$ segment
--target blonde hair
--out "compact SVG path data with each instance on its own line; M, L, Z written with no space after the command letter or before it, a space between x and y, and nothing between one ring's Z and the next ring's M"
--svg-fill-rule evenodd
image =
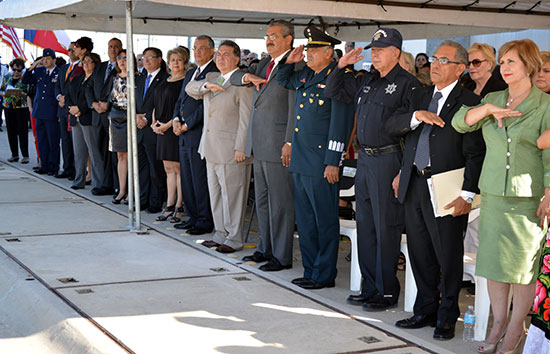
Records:
M520 59L526 67L530 78L531 78L541 70L542 65L542 61L538 47L532 40L528 39L519 40L512 41L505 43L499 50L498 57L499 63L503 56L511 50L515 49L517 52Z
M492 47L486 44L476 43L475 43L471 45L471 46L468 50L468 54L472 54L472 53L477 51L481 52L481 53L485 60L489 61L491 65L490 71L492 71L496 66L496 62L494 50Z
M189 53L183 48L178 46L178 47L172 49L168 51L167 56L167 61L169 62L171 55L175 54L179 56L184 60L186 66L189 61Z
M547 62L550 62L550 51L542 51L541 50L540 55L542 61L542 65L543 64Z
M416 73L415 63L413 55L410 53L402 50L401 55L405 61L408 65L408 67L407 71L412 74L415 75Z

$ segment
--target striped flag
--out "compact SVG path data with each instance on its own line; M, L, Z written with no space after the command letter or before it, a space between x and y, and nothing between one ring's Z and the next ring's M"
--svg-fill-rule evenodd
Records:
M13 28L5 25L0 25L1 41L6 44L12 48L13 56L16 58L21 58L26 60L24 53L20 44L17 34Z
M42 48L48 48L52 49L57 53L62 53L68 56L68 48L71 42L68 36L64 30L53 31L41 30L24 30L24 40L29 43Z

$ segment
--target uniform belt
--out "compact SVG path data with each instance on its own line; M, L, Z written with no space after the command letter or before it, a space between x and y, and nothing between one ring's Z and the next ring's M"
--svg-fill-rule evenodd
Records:
M395 144L393 145L389 145L381 147L363 147L363 149L367 155L379 155L402 151L400 144Z
M416 171L418 175L428 178L431 177L431 167L429 166L425 168L422 170L417 169L419 168L415 168L415 172Z

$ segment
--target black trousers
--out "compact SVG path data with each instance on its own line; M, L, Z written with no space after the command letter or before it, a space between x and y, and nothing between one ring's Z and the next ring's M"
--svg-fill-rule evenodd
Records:
M63 172L64 172L71 176L75 176L75 161L73 145L72 138L72 132L67 130L69 124L68 120L68 116L64 115L59 118L59 122L61 142L61 148L63 159Z
M147 206L155 208L161 208L166 196L166 175L162 161L156 158L156 144L148 144L138 143L138 157L139 173L140 195L140 201L142 206Z
M435 218L426 179L413 172L408 189L405 201L405 207L407 238L407 243L412 269L418 290L417 296L414 306L414 314L419 315L426 315L437 314L438 322L454 324L460 314L458 302L463 273L463 256L464 252L463 241L464 230L468 221L468 215L463 215L456 217L448 216Z
M22 157L29 157L28 148L28 127L30 114L28 108L7 108L5 111L6 125L9 144L12 156L19 156L19 147L21 150Z
M101 156L102 154L103 161L104 177L102 183L102 187L108 189L118 189L119 186L117 168L118 161L116 152L109 151L109 122L106 114L100 117L100 121L98 126L93 126L96 130L97 142Z

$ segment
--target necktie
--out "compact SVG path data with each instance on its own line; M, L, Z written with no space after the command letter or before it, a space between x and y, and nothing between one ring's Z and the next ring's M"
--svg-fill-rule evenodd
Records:
M267 80L269 80L270 75L275 63L274 60L271 60L267 68L265 78ZM262 89L266 84L265 82L262 86Z
M110 75L111 71L112 73L113 68L113 64L110 62L109 62L105 73L104 82L105 83Z
M194 80L197 80L201 72L200 67L197 67L197 69L195 73Z
M415 158L414 162L418 170L423 170L428 166L430 153L429 142L429 135L433 127L433 126L428 124L424 124L418 141ZM429 104L428 111L432 112L437 114L438 106L438 101L442 96L441 92L437 91L432 98Z
M65 77L65 81L66 81L72 71L73 67L73 63L72 62L66 72Z
M146 79L145 84L143 95L142 99L143 98L144 99L150 83L152 76L153 75L149 74Z
M222 76L221 75L217 83L221 86L223 86L223 84L225 81L224 77Z

